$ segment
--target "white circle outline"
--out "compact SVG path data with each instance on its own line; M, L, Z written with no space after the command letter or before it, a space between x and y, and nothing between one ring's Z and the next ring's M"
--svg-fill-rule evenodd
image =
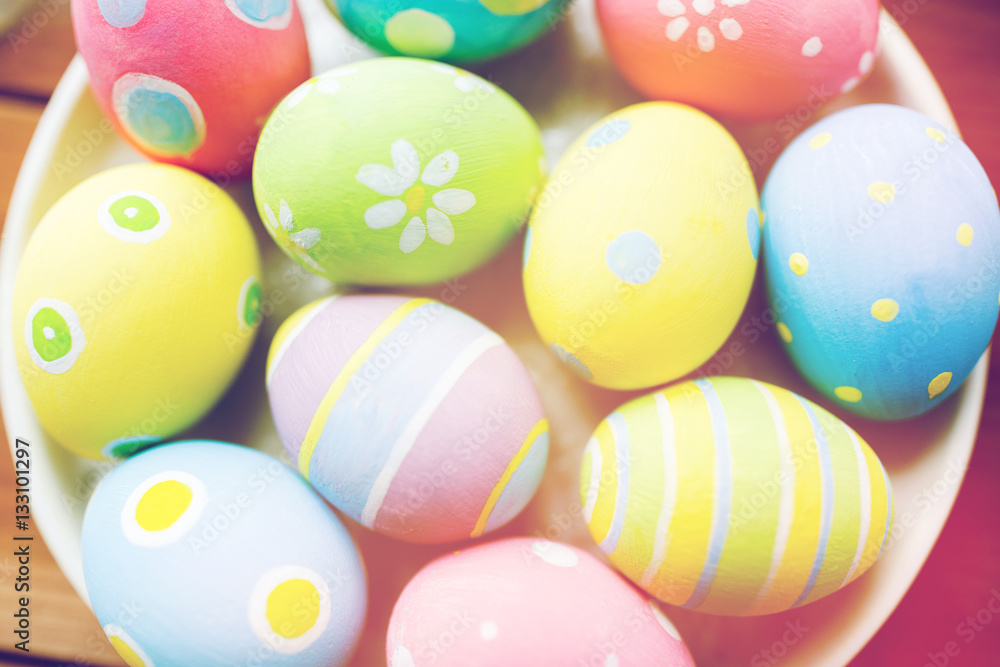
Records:
M112 89L112 102L115 114L128 136L150 154L160 157L188 157L200 148L204 142L206 134L206 123L200 107L189 92L177 83L153 75L136 72L129 72L116 79ZM194 146L187 153L178 153L171 151L164 151L149 143L134 130L127 119L128 99L134 89L140 87L148 91L169 93L179 99L186 107L191 117L198 139Z
M103 202L98 209L97 218L100 225L108 234L120 240L131 243L147 244L164 236L170 228L171 220L168 210L161 200L146 192L135 190L125 190L112 195ZM118 225L110 213L110 206L120 199L127 196L137 196L146 200L155 207L160 217L159 221L152 228L141 231L135 231L124 228Z
M141 547L154 548L166 546L177 541L194 526L200 517L208 501L208 493L205 484L198 478L187 472L172 470L156 474L146 479L135 488L126 500L121 513L121 524L124 535L131 543ZM141 527L136 520L135 513L138 505L144 494L157 484L165 481L176 481L186 485L192 491L192 498L188 507L174 523L165 529L157 531L150 531Z
M256 327L259 322L251 325L247 324L245 318L246 297L254 283L261 284L257 275L251 275L246 279L241 287L240 292L239 299L237 303L237 313L238 325L241 330L250 330Z
M138 656L142 661L145 667L155 667L155 663L152 660L126 631L118 625L109 623L103 626L103 629L110 642L111 635L116 636Z
M70 305L60 300L49 298L40 298L34 302L27 312L24 329L25 340L29 354L34 363L42 370L54 375L58 375L66 372L72 368L87 343L78 315ZM33 320L43 308L50 308L56 311L64 320L69 327L71 339L71 348L65 355L52 361L46 361L39 355L33 344Z
M329 588L325 580L314 571L306 567L297 565L285 565L270 569L259 578L252 591L248 608L248 620L256 636L279 653L288 655L300 653L316 641L326 629L331 615L331 600ZM274 632L266 616L268 597L277 586L292 579L303 579L311 583L317 590L320 598L319 611L315 624L300 636L293 638L283 637Z

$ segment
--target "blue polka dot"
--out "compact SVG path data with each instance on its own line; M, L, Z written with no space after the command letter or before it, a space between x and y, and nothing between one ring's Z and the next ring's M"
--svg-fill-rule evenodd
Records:
M600 147L614 142L619 140L626 135L631 126L630 120L620 118L611 120L603 124L594 131L589 137L586 146L593 148Z
M524 244L523 255L522 269L525 270L526 269L530 254L532 239L532 228L529 226L526 231Z
M148 0L97 0L98 8L107 23L117 28L125 28L134 25L143 17L146 6Z
M262 23L266 22L271 19L277 18L282 16L289 10L289 0L232 0L233 4L249 19Z
M660 249L654 240L645 232L638 230L631 230L621 234L608 244L606 252L606 263L613 274L621 280L630 284L639 285L647 283L655 276L661 265L662 260Z
M753 259L756 261L758 257L761 235L759 213L752 207L747 211L746 224L748 239Z
M579 376L586 380L593 381L593 375L586 365L571 353L566 350L556 343L551 343L549 347L560 360Z
M127 105L127 118L130 129L149 146L166 155L187 155L202 142L197 131L191 113L181 99L169 92L136 88L129 91Z

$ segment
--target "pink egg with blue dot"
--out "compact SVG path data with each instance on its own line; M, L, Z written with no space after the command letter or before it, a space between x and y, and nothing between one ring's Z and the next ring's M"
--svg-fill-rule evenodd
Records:
M92 89L103 111L117 129L137 150L154 160L188 167L224 180L248 176L259 131L274 105L309 76L310 64L302 19L293 0L72 0L72 11L77 46L89 69Z
M540 483L548 456L548 424L532 379L512 349L497 334L464 313L434 300L385 295L355 295L327 298L302 307L281 326L272 342L267 369L267 389L279 436L305 476L333 505L360 524L386 535L413 542L442 543L477 537L507 523L525 507Z
M254 664L303 667L344 666L352 654L363 627L367 604L366 574L355 544L336 515L297 473L271 456L249 448L213 441L191 440L150 449L117 466L100 482L88 504L82 527L82 568L91 605L110 643L130 667Z
M875 104L853 107L827 117L803 132L780 156L768 178L761 198L766 218L763 240L769 297L780 320L776 327L793 362L814 387L837 405L868 418L893 421L919 415L937 406L960 387L988 346L1000 311L1000 215L995 193L982 166L961 139L948 128L916 111L896 105Z
M658 606L594 556L576 547L537 538L516 538L497 541L448 554L430 563L409 582L395 605L389 625L386 652L389 667L466 667L472 665L547 665L573 667L693 667L694 662L678 632Z

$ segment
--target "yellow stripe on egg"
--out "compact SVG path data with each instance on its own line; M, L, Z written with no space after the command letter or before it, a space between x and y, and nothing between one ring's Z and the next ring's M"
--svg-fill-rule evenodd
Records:
M860 494L858 476L858 459L854 451L854 446L841 421L821 408L815 407L814 411L820 423L827 442L832 463L833 498L835 502L833 507L832 520L825 556L822 567L811 592L805 599L803 604L816 600L839 589L853 561L855 550L841 549L837 545L849 545L855 547L860 525Z
M387 316L378 326L364 343L356 349L345 363L322 400L313 417L299 451L298 465L302 474L308 480L310 462L331 411L353 375L360 369L381 341L409 314L418 307L433 300L422 298L415 298L406 302Z
M538 436L547 431L549 427L547 419L541 419L531 430L491 491L470 536L474 538L482 535L486 528L488 520L496 504L514 473L527 455Z
M662 442L662 429L659 414L653 410L637 410L633 411L620 411L629 431L629 459L623 463L629 466L629 484L631 488L650 490L650 494L634 492L628 493L621 534L611 555L629 554L628 558L620 561L623 565L622 571L635 581L641 580L653 556L657 537L656 532L648 530L646 526L656 526L663 507L664 466Z
M638 581L640 585L647 588L651 585L664 562L670 539L669 527L676 507L678 478L677 473L677 461L675 447L675 430L672 410L664 392L659 392L653 395L660 427L660 435L662 474L662 495L655 526L652 552L648 563Z
M874 563L882 548L888 509L888 490L887 479L883 475L881 464L869 446L863 447L867 465L871 491L870 502L870 521L868 535L864 551L858 567L851 579L852 581L865 571Z
M774 444L778 438L777 426L765 398L752 383L713 383L720 401L725 407L729 441L741 445L731 447L732 493L728 534L715 579L708 596L697 609L708 613L731 612L735 601L746 600L740 606L747 610L768 578L774 545L777 536L781 501L781 485L777 474L781 469L780 451ZM739 481L761 476L766 479L740 486ZM761 475L748 475L748 471L762 471Z
M605 538L609 530L614 512L617 487L618 461L613 436L607 421L602 421L597 428L593 436L596 441L601 463L599 468L597 493L589 525L592 537L599 545Z
M670 538L663 563L650 590L655 595L674 604L688 600L693 593L708 550L711 523L705 520L705 508L693 503L677 502L668 532ZM683 410L686 420L674 422L675 441L685 443L684 447L675 449L678 471L710 471L714 469L714 445L711 417L706 399L694 384L686 383L672 388L669 392L670 405L675 412ZM709 498L714 492L713 476L689 475L677 480L677 498Z
M822 508L817 490L821 488L822 481L818 448L809 417L803 407L791 392L774 388L772 393L782 412L795 472L794 499L794 510L788 539L774 583L766 598L762 600L755 613L767 613L789 608L803 591L808 581L819 540Z
M271 344L266 364L266 385L269 386L274 374L278 368L286 353L295 340L308 325L316 315L323 311L331 302L337 299L340 295L334 295L318 301L310 306L301 308L291 315L278 329Z

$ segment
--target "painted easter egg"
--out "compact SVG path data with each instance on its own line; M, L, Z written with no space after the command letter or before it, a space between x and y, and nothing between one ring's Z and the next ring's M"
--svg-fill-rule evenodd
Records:
M684 382L631 401L612 413L598 426L585 451L580 480L584 516L594 540L622 572L649 593L670 604L714 614L751 615L773 613L811 602L838 590L865 572L876 561L891 527L892 497L888 477L878 458L856 432L826 410L785 389L746 378L717 377Z
M295 89L274 112L264 129L254 165L253 186L259 214L278 245L302 266L335 282L379 285L434 283L467 272L494 256L520 229L542 184L545 162L537 124L513 98L479 77L448 65L410 58L380 58L333 70Z
M83 181L55 203L35 228L21 259L14 290L12 332L20 375L41 423L54 439L81 457L125 457L138 448L177 433L196 422L215 404L238 372L256 336L261 298L260 269L256 243L247 219L232 199L215 184L192 172L173 166L145 163L113 168Z
M267 388L279 436L307 479L338 509L365 526L390 536L414 542L439 543L476 537L508 522L527 504L541 481L548 454L548 424L532 379L511 348L496 334L476 320L435 300L383 295L359 295L319 300L295 312L274 335L267 366Z
M1000 209L986 173L971 151L955 134L918 112L892 105L867 105L840 111L809 128L786 149L771 172L764 189L766 273L770 298L781 320L779 326L785 347L797 367L816 389L842 407L870 418L890 420L916 416L941 403L963 383L989 344L998 317L1000 286Z
M401 0L326 0L327 4L349 30L375 48L388 54L464 62L483 61L514 51L537 39L560 20L568 0Z
M716 113L743 118L776 117L803 108L812 112L837 95L852 90L871 71L875 57L879 10L879 0L845 0L833 4L825 0L636 0L597 0L598 17L608 52L622 75L637 89L649 97L686 102Z
M404 667L488 665L553 665L607 667L634 665L656 665L660 667L693 667L694 663L677 630L657 606L594 556L573 546L532 538L516 538L496 541L451 553L430 563L409 582L393 609L387 640L388 667Z
M93 610L114 648L130 667L167 667L247 664L310 667L346 664L361 633L367 605L366 573L354 542L336 515L295 472L267 454L237 445L210 441L185 441L143 452L112 470L94 490L83 520L81 544L84 580Z
M257 137L267 116L284 95L310 76L310 63L302 19L293 0L71 0L76 44L88 67L91 89L106 116L125 139L150 159L190 167L226 182L233 178L249 176Z
M757 262L761 223L756 188L746 159L733 137L707 115L683 105L655 101L617 111L586 131L564 154L534 209L525 240L523 277L528 309L539 334L557 356L581 377L598 385L620 389L648 387L670 381L700 366L721 346L737 322L749 294Z

